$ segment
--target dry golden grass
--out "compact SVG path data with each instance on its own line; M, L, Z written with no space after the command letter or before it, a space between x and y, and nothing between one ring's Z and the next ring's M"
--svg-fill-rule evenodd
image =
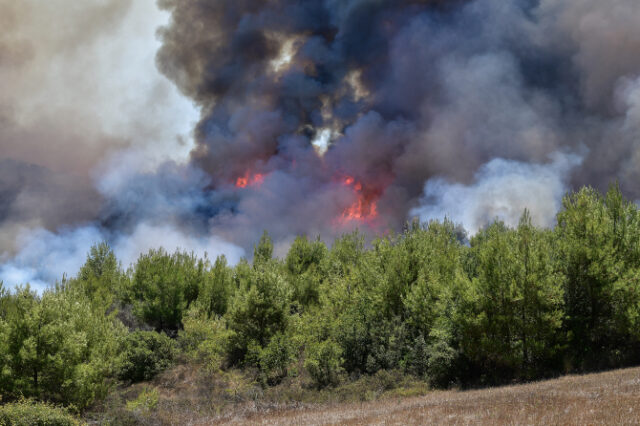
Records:
M294 381L275 388L263 389L242 372L231 372L212 375L205 374L195 366L183 365L169 370L153 381L128 387L117 393L90 417L95 424L186 425L200 426L216 424L289 425L396 425L431 424L473 425L477 424L508 425L551 424L555 425L640 424L640 368L629 369L579 376L568 376L558 379L535 383L469 391L430 391L419 384L407 382L397 383L400 387L387 390L381 389L374 380L356 383L331 390L314 391L303 388L300 382ZM132 409L126 402L139 399L139 395L150 388L157 397L152 407ZM338 401L355 401L376 399L369 402L343 403ZM397 397L404 394L425 396Z
M426 396L401 399L391 399L371 402L309 408L276 410L269 412L255 412L244 415L237 413L234 418L218 419L218 422L237 424L278 425L318 425L322 424L369 425L443 424L464 425L471 424L516 425L540 424L545 425L590 425L605 424L609 425L640 424L640 368L636 368L581 376L570 376L543 382L472 391L434 391ZM196 421L192 424L211 424L210 420L202 422Z

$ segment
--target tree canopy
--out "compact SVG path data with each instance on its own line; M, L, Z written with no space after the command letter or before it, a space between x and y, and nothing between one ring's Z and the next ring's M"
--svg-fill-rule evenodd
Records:
M266 387L293 375L306 375L312 386L323 387L392 369L430 382L434 386L485 384L536 379L564 372L577 372L634 364L640 354L640 217L637 205L625 199L615 184L604 196L590 187L566 195L554 229L537 228L526 210L516 228L495 220L468 240L462 228L450 221L408 224L403 232L368 241L358 232L344 235L328 246L319 238L296 237L283 260L273 256L273 243L266 231L255 247L253 259L229 265L223 256L211 261L180 251L171 254L160 248L141 254L137 262L125 272L107 243L94 245L76 276L62 281L39 295L26 284L10 291L0 284L0 394L2 403L26 397L72 406L80 410L101 399L116 383L148 380L176 362L193 362L211 370L245 369Z

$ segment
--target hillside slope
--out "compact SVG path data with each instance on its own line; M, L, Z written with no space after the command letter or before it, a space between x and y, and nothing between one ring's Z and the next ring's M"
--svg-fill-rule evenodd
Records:
M640 424L640 367L582 376L570 376L542 382L489 389L468 391L437 391L422 397L395 399L301 410L287 410L234 419L231 423L240 424L246 423L267 425L280 424L344 424L353 425L376 424L561 424Z

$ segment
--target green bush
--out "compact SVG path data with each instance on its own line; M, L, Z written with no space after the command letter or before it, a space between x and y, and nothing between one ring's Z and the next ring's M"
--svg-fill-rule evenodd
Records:
M48 404L29 401L20 401L20 402L8 404L0 407L0 426L74 426L84 424L75 418L65 409Z
M427 348L428 352L427 374L430 383L437 386L444 387L448 385L452 375L452 367L457 356L456 352L452 347L448 345L446 341L440 340L433 343Z
M250 355L256 347L262 348L267 346L271 338L278 333L283 333L287 328L287 322L289 318L289 300L286 283L275 266L263 266L256 270L252 271L247 275L248 280L234 298L226 318L228 327L233 333L230 337L230 360L232 364L255 364L256 358Z
M116 363L116 369L119 380L134 382L138 382L151 379L171 365L175 355L175 345L173 341L163 333L159 333L152 331L136 331L126 336L123 340L121 347L121 352Z
M307 306L313 304L317 304L320 298L319 291L319 287L324 274L321 265L327 254L327 249L324 243L320 240L310 241L305 237L297 237L293 243L285 260L285 265L288 279L293 291L292 299L303 306Z
M181 328L183 315L189 307L198 297L199 290L202 286L205 279L207 264L204 260L195 258L195 254L177 251L171 255L162 249L150 251L146 254L141 255L135 266L126 298L132 302L134 314L141 320L152 326L158 331L173 332Z
M276 334L265 348L261 349L259 355L259 365L264 380L271 385L276 384L288 375L288 367L292 359L293 352L291 342L287 336L282 334Z
M151 411L156 410L159 400L159 395L157 389L144 388L142 392L138 395L136 399L128 402L126 407L130 410L135 411Z
M191 308L184 317L184 329L179 332L178 340L181 349L188 359L200 365L210 372L214 372L219 370L224 367L227 362L227 352L229 344L230 332L227 328L223 319L219 318L209 318L199 310Z
M343 371L342 366L342 350L336 342L330 340L326 340L311 345L308 349L306 358L304 362L304 366L314 381L317 386L322 387L330 385L334 385L338 383L340 375Z
M110 385L109 377L113 374L113 360L117 354L118 340L126 331L101 309L95 310L90 302L82 292L62 286L45 292L40 296L30 290L28 286L19 288L5 300L10 307L4 318L0 318L0 394L7 400L14 400L21 396L74 405L81 410L106 394Z
M225 314L228 308L229 300L233 292L233 278L232 269L227 266L227 261L224 255L217 258L211 270L204 275L204 280L198 296L197 303L209 316L220 316Z

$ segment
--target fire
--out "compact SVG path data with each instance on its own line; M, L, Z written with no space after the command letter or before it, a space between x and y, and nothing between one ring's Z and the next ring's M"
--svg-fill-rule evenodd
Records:
M264 181L266 175L258 173L252 174L250 172L246 172L243 176L237 178L235 184L236 187L241 188L245 188L249 186L260 186Z
M346 176L342 181L343 185L351 188L357 196L357 200L351 205L344 210L340 218L340 222L345 223L353 220L362 221L369 221L374 219L378 216L377 207L377 201L379 194L374 191L368 191L364 190L363 184L355 180L355 178L351 176Z

